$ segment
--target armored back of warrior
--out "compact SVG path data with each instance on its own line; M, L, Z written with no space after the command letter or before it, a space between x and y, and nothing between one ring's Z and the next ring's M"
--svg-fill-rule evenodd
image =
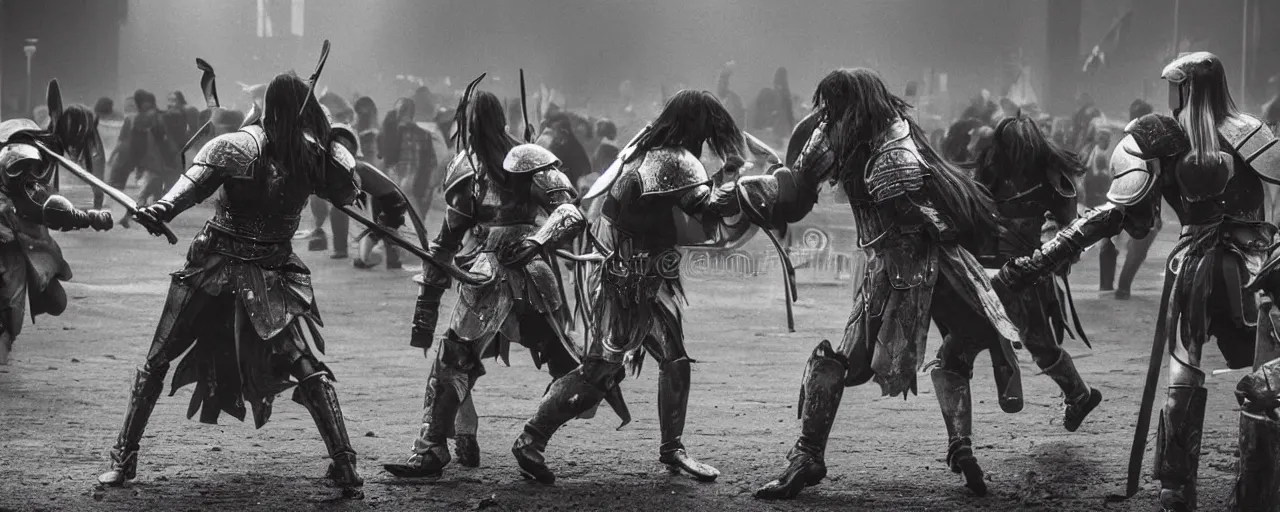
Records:
M690 190L711 183L700 161L686 150L677 148L658 148L649 151L641 157L625 162L619 176L609 189L602 206L602 213L617 232L611 242L618 244L613 249L656 252L676 247L679 241L676 225L676 209Z
M267 157L266 148L270 142L262 126L254 124L235 132L219 136L206 145L194 159L193 166L163 200L174 205L175 213L183 210L220 189L215 205L215 214L208 224L211 228L236 237L259 243L282 243L290 241L299 226L301 212L312 193L348 205L355 194L355 184L350 171L355 165L354 157L338 144L330 148L327 166L316 168L286 168L299 163L280 161ZM329 167L335 165L345 172L333 172Z

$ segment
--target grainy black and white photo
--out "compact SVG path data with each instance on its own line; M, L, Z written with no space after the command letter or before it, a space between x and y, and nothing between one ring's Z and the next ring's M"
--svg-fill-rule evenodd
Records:
M0 512L177 510L466 511L1280 511L1280 239L1280 0L0 0Z

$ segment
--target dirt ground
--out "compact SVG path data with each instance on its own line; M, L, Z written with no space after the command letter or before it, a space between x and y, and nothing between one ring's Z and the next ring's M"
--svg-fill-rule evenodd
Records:
M881 398L875 385L848 389L828 449L829 478L790 503L753 500L751 490L776 475L797 432L797 389L806 357L820 339L838 340L852 301L850 286L803 285L796 311L797 333L786 333L778 276L689 278L688 348L697 362L685 442L693 455L718 467L724 475L714 484L668 474L657 461L656 367L651 364L623 385L636 421L616 432L617 418L604 407L593 420L571 422L554 438L546 455L560 479L553 488L522 481L508 450L524 419L533 411L548 380L523 353L513 353L511 368L492 361L474 393L481 420L482 468L453 467L437 482L392 479L380 466L403 459L417 430L429 361L407 343L415 290L410 271L361 271L321 253L302 253L312 270L339 394L366 483L363 501L342 501L320 479L327 463L323 446L306 411L282 395L270 423L259 430L224 416L223 425L204 425L184 417L191 388L161 398L143 442L136 483L122 489L99 489L94 478L104 470L127 403L134 368L142 363L166 293L169 272L180 268L188 240L210 212L202 208L186 214L174 225L183 242L172 247L138 229L56 235L77 275L66 287L72 301L65 314L29 324L16 344L11 364L0 368L0 509L25 510L843 510L1152 510L1156 486L1145 476L1142 491L1126 503L1106 504L1106 495L1121 492L1158 300L1157 273L1168 243L1158 243L1127 303L1097 292L1096 253L1090 253L1073 274L1078 305L1095 348L1071 341L1068 346L1085 378L1104 393L1104 402L1076 434L1062 429L1060 391L1022 354L1027 407L1014 416L1000 412L985 356L975 377L975 443L992 492L986 498L973 498L943 463L947 439L927 377L922 375L920 394L904 400ZM1234 476L1236 417L1231 390L1241 372L1211 376L1200 473L1203 510L1222 510ZM1210 370L1226 366L1215 352L1208 360Z

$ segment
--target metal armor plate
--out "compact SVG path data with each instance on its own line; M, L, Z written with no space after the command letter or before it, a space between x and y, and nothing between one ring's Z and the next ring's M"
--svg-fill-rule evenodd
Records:
M193 164L210 166L224 170L232 178L247 178L252 176L252 170L266 141L266 135L260 126L252 125L232 133L221 135L208 142L197 154L193 160Z
M666 194L682 191L711 182L702 163L687 150L671 148L655 148L646 154L636 170L640 183L642 196Z
M867 169L866 183L870 197L877 203L886 201L899 196L922 189L924 185L924 168L918 156L908 147L889 147L873 158Z
M1127 135L1117 146L1112 154L1110 164L1112 180L1107 196L1108 200L1118 205L1129 206L1140 202L1153 189L1159 174L1159 161L1143 159L1137 142L1132 135Z
M546 169L535 173L532 177L534 190L539 190L549 198L556 192L566 192L572 197L576 197L577 193L575 188L570 182L568 177L562 172L556 169Z
M1202 164L1191 160L1185 157L1173 164L1172 175L1176 181L1182 198L1189 203L1194 203L1218 198L1226 190L1227 186L1234 174L1234 159L1228 156L1225 160L1219 163Z
M446 193L469 177L475 175L477 169L472 165L471 158L468 158L469 150L457 154L448 165L445 179L443 183L443 189Z
M10 144L0 147L0 169L6 178L16 176L28 170L41 168L45 166L44 162L37 148L28 144Z
M1271 183L1280 183L1280 146L1280 139L1260 120L1251 116L1242 114L1226 119L1218 128L1220 134L1231 143L1234 150L1249 167Z
M354 171L357 162L355 158L347 148L339 143L335 142L331 144L329 153L332 159L342 168L349 171Z
M30 132L40 131L39 125L30 119L11 119L0 122L0 144L8 143L17 133L32 131Z
M504 158L503 167L508 173L519 174L534 172L562 165L560 160L549 150L537 144L522 144L511 149Z

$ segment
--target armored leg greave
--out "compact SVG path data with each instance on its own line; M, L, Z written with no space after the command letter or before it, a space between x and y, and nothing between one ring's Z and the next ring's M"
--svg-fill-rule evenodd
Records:
M461 403L455 416L454 425L455 455L459 464L465 467L475 468L480 466L480 453L477 440L478 424L478 417L471 394L469 392L467 396Z
M931 371L931 376L949 438L947 462L953 472L963 474L966 480L966 486L979 496L983 496L987 491L982 472L972 451L972 415L971 394L969 379L962 375L943 368L936 368Z
M536 413L526 424L523 431L513 445L512 452L520 467L523 476L547 484L555 483L555 476L545 464L543 453L551 436L565 423L597 405L605 396L606 390L615 386L621 379L623 369L620 363L606 362L596 357L588 357L581 366L554 382L540 404Z
M755 497L762 499L789 499L794 497L807 486L817 485L826 475L824 456L827 442L844 390L847 365L843 357L833 351L829 342L825 340L815 349L808 362L800 396L801 436L787 456L789 464L780 477L766 484L755 492Z
M1240 416L1239 435L1239 451L1238 474L1229 505L1229 510L1242 512L1247 511L1273 511L1280 507L1280 421L1263 416L1242 411Z
M363 481L356 469L356 454L351 445L335 389L325 374L317 374L300 381L292 397L309 411L325 444L332 461L325 475L337 486L345 488L362 487Z
M1072 359L1066 351L1060 351L1058 360L1042 370L1060 387L1064 394L1065 411L1063 425L1070 432L1076 431L1087 416L1101 402L1102 396L1101 392L1088 386L1084 381L1075 367Z
M1169 385L1167 403L1161 413L1158 427L1153 476L1161 481L1162 489L1160 496L1161 505L1170 510L1196 510L1196 484L1202 432L1208 390L1200 386Z
M660 461L667 465L673 473L683 470L702 481L714 481L720 474L716 468L698 461L688 455L681 441L685 423L690 389L690 361L687 357L675 360L661 363L659 374L658 408L661 434Z
M112 461L109 470L98 477L99 483L110 486L119 486L135 477L139 444L151 414L163 388L163 380L168 369L167 365L149 370L145 367L137 370L129 404L123 425L116 444L111 451L110 456Z
M444 467L452 460L447 447L447 439L453 431L461 404L469 394L474 381L470 375L437 359L428 388L427 410L424 416L425 424L418 439L414 442L413 453L405 464L387 464L383 467L390 473L399 477L419 478L423 477L438 478L442 473Z

